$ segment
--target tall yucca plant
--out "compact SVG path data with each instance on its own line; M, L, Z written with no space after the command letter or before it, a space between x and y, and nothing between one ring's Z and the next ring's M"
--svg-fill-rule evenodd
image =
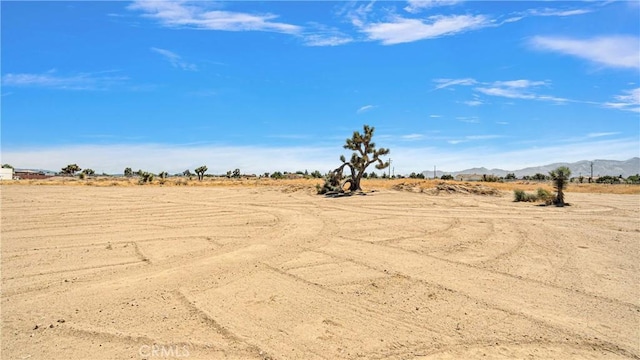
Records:
M564 199L564 195L563 191L568 183L571 173L570 169L565 166L561 166L550 172L549 174L552 179L554 184L554 188L556 189L557 193L556 200L555 202L557 206L564 206L565 204Z

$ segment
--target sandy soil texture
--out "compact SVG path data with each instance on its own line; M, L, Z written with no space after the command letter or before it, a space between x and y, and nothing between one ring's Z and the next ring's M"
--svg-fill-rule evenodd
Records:
M429 359L485 358L490 359L617 359L640 358L640 195L567 194L571 207L559 208L513 202L511 193L495 196L418 193L385 189L368 195L330 199L314 195L311 190L276 187L87 187L33 186L2 186L1 262L2 278L1 317L1 359Z

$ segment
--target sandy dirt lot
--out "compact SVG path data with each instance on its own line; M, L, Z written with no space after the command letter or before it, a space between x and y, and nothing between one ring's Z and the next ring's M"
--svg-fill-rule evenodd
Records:
M314 195L310 189L295 190L284 187L175 187L143 186L121 187L2 185L1 192L2 359L449 359L477 358L496 359L623 359L640 357L640 195L567 193L571 207L559 208L513 202L511 193L495 196L452 194L433 195L386 189L368 195L331 199Z

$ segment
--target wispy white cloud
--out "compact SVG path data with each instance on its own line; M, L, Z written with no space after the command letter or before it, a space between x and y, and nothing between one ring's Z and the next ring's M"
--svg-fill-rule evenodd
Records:
M33 87L57 89L68 90L106 90L113 86L121 84L128 80L127 76L113 75L104 75L107 74L113 74L113 72L83 73L79 73L67 75L58 75L54 70L49 72L37 74L31 73L11 73L7 74L2 77L2 85L8 87Z
M571 100L547 95L541 95L536 93L537 89L542 86L548 86L550 82L544 81L514 80L512 81L497 81L488 85L475 88L475 90L487 95L517 99L537 100L546 101L550 101L558 103L564 103Z
M479 118L475 117L476 116L472 117L460 116L455 119L458 120L458 121L471 124L475 124L480 122Z
M398 16L392 17L390 21L386 22L371 23L360 26L360 30L367 35L369 40L380 41L385 45L391 45L441 37L453 35L489 26L492 24L488 18L482 15L454 15L446 16L440 15L430 17L426 20L405 18Z
M640 88L636 88L634 89L625 91L622 95L615 95L615 102L608 102L603 105L606 107L613 108L627 111L640 112Z
M354 38L341 34L309 34L304 36L304 44L308 46L314 46L318 47L323 46L337 46L346 44L352 42Z
M535 81L523 79L513 80L508 81L482 82L469 78L462 79L436 79L433 81L437 84L434 90L457 86L473 86L475 91L490 96L503 97L515 99L521 99L547 101L558 103L565 103L573 100L547 95L537 93L538 88L551 86L549 81ZM476 106L484 103L477 98L469 101L462 102L470 106Z
M479 106L483 104L484 104L481 100L475 99L476 100L463 101L463 103L469 106L475 107L473 106Z
M426 137L422 134L419 134L415 133L413 134L409 134L401 136L402 139L408 141L412 141L421 140L425 138Z
M346 44L355 41L352 37L341 32L338 29L315 23L311 23L307 27L275 21L280 16L272 14L255 14L222 10L209 8L222 5L205 2L136 1L127 8L142 12L144 17L156 19L164 26L174 28L191 28L220 31L260 31L275 32L293 35L301 39L303 45L316 47L327 46L337 46ZM195 65L184 63L177 55L170 52L162 52L175 66L194 71Z
M353 37L346 34L337 28L314 22L308 24L304 31L300 36L302 39L304 45L317 47L328 46L337 46L346 44L354 41Z
M435 90L443 89L452 86L460 85L465 86L475 85L478 82L474 79L470 78L464 78L462 79L435 79L434 82L437 83Z
M528 11L528 14L534 16L556 16L561 17L581 15L593 12L591 9L573 9L565 10L550 8L543 8L539 9L532 9Z
M501 138L504 137L500 135L486 134L484 135L473 135L467 136L464 138L471 140L485 140Z
M370 111L371 110L377 107L378 106L372 105L365 105L358 109L357 112L359 114Z
M408 5L403 9L410 13L418 13L424 10L436 7L443 6L448 6L457 4L461 2L460 0L407 0Z
M475 90L487 95L504 97L518 99L543 100L550 100L559 102L566 101L566 100L549 96L536 94L533 90L541 86L547 86L550 84L546 81L514 80L510 81L497 81L485 86L477 87Z
M341 13L345 13L348 19L354 26L359 27L364 26L370 13L372 13L374 9L375 0L374 0L364 4L356 2L351 2L347 4Z
M540 86L545 86L549 85L549 81L535 81L527 80L519 79L521 80L501 81L496 81L494 86L513 88L518 88L522 89Z
M591 138L606 137L618 135L621 133L617 132L598 132L596 133L589 133L587 136L587 138Z
M473 87L473 90L485 95L504 98L551 102L557 104L578 103L587 104L626 111L640 112L640 88L631 89L613 97L614 101L604 102L569 99L540 93L540 88L547 88L551 86L551 82L547 80L543 81L535 81L523 79L506 81L482 82L466 78L468 79L437 79L433 81L437 83L435 90L442 89L451 86L466 86ZM462 101L462 103L471 106L477 106L485 103L476 97L474 100ZM469 120L457 118L459 120Z
M197 71L197 65L188 63L182 60L181 56L171 51L164 49L153 47L152 46L151 50L161 55L170 62L173 67L179 68L183 70L193 71Z
M253 14L220 10L216 9L212 10L208 8L211 4L203 2L196 2L188 3L184 2L154 1L136 1L127 7L131 10L141 11L145 17L157 19L163 26L181 28L191 28L224 31L266 31L293 34L297 34L302 30L301 26L273 21L279 17L273 14Z
M604 66L616 68L623 68L640 69L640 38L632 36L604 36L587 39L577 39L565 37L541 36L535 36L529 42L533 48L540 50L552 51L581 58Z
M471 142L472 141L477 141L490 140L504 137L500 135L494 135L488 134L486 135L473 135L465 136L461 138L459 138L447 140L447 143L454 145Z

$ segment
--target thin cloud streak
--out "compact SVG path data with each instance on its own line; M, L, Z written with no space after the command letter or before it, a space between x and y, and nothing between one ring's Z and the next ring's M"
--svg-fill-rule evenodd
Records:
M408 5L403 9L410 13L418 13L424 10L436 7L445 6L449 6L457 4L461 2L460 0L407 0Z
M182 57L175 53L171 51L164 49L153 47L152 46L151 51L155 52L161 55L170 62L173 67L179 68L183 70L193 71L197 71L197 66L194 64L190 64L182 60Z
M365 105L358 109L356 112L358 114L364 113L370 111L378 106L372 105Z
M304 35L304 45L314 47L333 46L337 46L347 44L354 41L349 36L339 35L314 34Z
M103 73L81 73L69 75L56 75L54 71L40 74L26 73L11 73L7 74L2 77L2 85L8 87L31 87L46 88L64 90L105 90L115 85L121 84L129 79L125 76L104 76Z
M564 37L536 36L531 39L529 43L534 49L557 52L581 58L607 67L620 68L640 69L640 38L631 36L608 36L596 37L588 39L576 39Z
M435 88L435 90L443 89L451 86L455 86L459 85L464 86L469 86L477 84L477 80L470 78L464 78L462 79L437 79L433 80L438 84Z
M529 15L536 16L541 16L545 17L552 16L557 16L561 17L581 15L593 12L589 9L582 9L562 10L550 8L545 8L543 9L533 9L528 12Z
M552 84L549 80L541 81L533 81L524 79L505 81L483 82L476 81L475 79L466 78L464 79L438 79L432 80L437 84L433 90L437 90L450 87L459 86L475 86L473 90L484 95L514 99L542 101L552 102L556 104L576 103L596 105L613 108L631 111L638 111L634 102L639 96L633 90L623 95L616 96L615 98L619 102L611 102L604 104L595 101L577 100L542 94L537 93L540 87L548 87ZM475 98L474 100L462 102L470 106L479 105L484 103L481 99Z
M591 138L606 137L611 136L618 135L621 133L617 132L600 132L596 133L589 133L587 136L587 138Z

